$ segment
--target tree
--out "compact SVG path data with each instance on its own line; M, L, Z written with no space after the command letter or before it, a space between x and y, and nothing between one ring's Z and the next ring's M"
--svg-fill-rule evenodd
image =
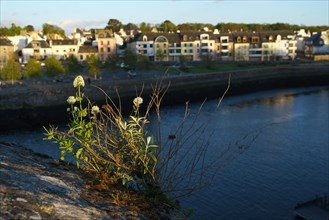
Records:
M104 67L109 69L113 72L115 72L117 68L117 64L119 60L119 57L115 54L111 54L113 55L108 56L105 62Z
M11 36L20 35L20 33L22 29L20 26L17 26L13 23L12 23L10 28L2 27L0 27L0 37L1 35L6 36Z
M155 55L158 61L163 61L163 60L165 56L164 52L160 49L159 48L156 52L156 55Z
M137 31L138 30L138 26L132 23L128 23L127 25L124 25L124 31L126 32L133 31Z
M1 70L0 74L3 80L11 80L12 84L13 84L14 81L17 80L21 79L20 68L20 67L19 63L15 62L15 61L10 59L9 61L8 59L6 66L2 69Z
M71 54L68 58L67 60L67 64L66 71L68 74L77 74L77 73L82 71L83 68L81 64L80 64L78 60L75 56Z
M65 70L61 62L55 59L57 58L53 57L48 57L50 58L46 58L44 62L45 64L46 71L45 74L50 77L57 76L62 74L66 71Z
M23 72L24 76L28 79L35 78L41 76L42 70L40 62L35 59L30 59L27 64Z
M141 32L150 32L152 30L152 26L148 23L143 22L140 24L140 28Z
M177 31L177 26L175 24L168 20L167 20L160 24L160 27L163 32L173 32Z
M87 63L87 69L88 73L94 77L96 80L98 73L99 75L101 71L100 67L100 63L97 57L93 54L92 55L88 57L86 61Z
M120 21L117 19L109 19L108 23L107 24L106 29L112 29L113 32L118 32L123 26L121 22L122 21Z
M23 28L28 32L30 32L34 31L34 26L32 25L28 25Z
M55 25L51 25L51 24L46 23L42 25L43 30L43 34L46 35L57 34L63 37L65 37L65 31L61 28Z
M133 50L131 50L127 49L124 53L124 63L132 68L136 68L137 62L137 57L135 53L134 54Z

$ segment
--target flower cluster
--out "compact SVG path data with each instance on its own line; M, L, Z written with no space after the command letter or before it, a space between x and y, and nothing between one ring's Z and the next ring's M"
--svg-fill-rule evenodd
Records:
M99 111L100 111L98 106L96 105L97 106L92 106L91 112L93 115L97 115L95 114L99 113Z
M133 103L137 108L143 103L143 99L140 97L136 97L133 101Z
M73 85L76 89L76 87L81 87L79 86L84 87L85 85L85 83L83 77L80 75L78 76L74 79Z
M71 105L75 104L76 100L77 99L73 96L69 96L67 100L67 102Z

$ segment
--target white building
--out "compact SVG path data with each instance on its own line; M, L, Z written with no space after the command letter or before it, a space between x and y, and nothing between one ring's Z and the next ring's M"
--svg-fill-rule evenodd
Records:
M70 55L77 57L79 48L78 41L78 40L73 39L69 39L67 40L51 40L49 41L49 45L52 49L52 55L58 60L63 60L67 59Z
M42 40L36 40L31 42L28 45L22 49L22 52L23 62L26 63L32 58L39 60L43 60L47 58L52 56L52 49L46 41Z

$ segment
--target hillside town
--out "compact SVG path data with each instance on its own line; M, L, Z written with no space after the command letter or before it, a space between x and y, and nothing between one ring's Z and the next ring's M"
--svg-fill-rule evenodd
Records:
M79 62L83 63L89 56L94 55L101 61L105 62L107 58L112 56L123 57L127 50L132 51L136 56L138 60L146 60L151 62L166 61L178 62L182 57L186 61L201 61L205 59L209 59L217 61L262 61L295 60L296 58L317 60L329 60L329 30L324 30L318 33L312 33L303 29L296 31L283 30L279 31L258 31L248 32L240 31L226 33L222 33L217 29L211 30L206 27L198 31L187 31L165 32L154 30L147 32L143 32L136 30L125 31L122 29L114 33L111 29L103 29L83 30L77 29L70 35L64 37L56 34L48 35L43 34L42 31L21 31L20 35L14 36L4 36L0 37L0 68L4 67L6 63L9 59L14 59L21 64L25 64L32 58L39 60L41 63L48 57L54 57L58 60L62 61L73 55Z

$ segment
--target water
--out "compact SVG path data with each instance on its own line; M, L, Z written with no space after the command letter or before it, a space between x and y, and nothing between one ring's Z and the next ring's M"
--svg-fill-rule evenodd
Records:
M209 144L208 152L210 156L209 161L217 157L228 145L240 140L249 146L243 153L235 155L235 159L228 164L211 186L181 200L182 207L194 209L191 219L266 219L281 220L294 218L293 209L297 202L304 201L327 192L329 183L328 109L329 87L315 87L313 88L305 88L268 91L233 97L226 97L218 110L214 110L217 104L216 100L208 101L203 107L201 113L197 114L200 103L189 104L191 119L197 118L196 127L206 123L207 127L204 132L204 136L212 134ZM0 141L14 142L28 147L36 151L59 159L59 153L56 146L42 140L42 128L31 131L21 131L14 133L0 133ZM184 106L162 107L162 129L164 133L163 138L172 133L177 129L184 113ZM247 135L247 139L241 140ZM254 141L252 137L257 137Z

